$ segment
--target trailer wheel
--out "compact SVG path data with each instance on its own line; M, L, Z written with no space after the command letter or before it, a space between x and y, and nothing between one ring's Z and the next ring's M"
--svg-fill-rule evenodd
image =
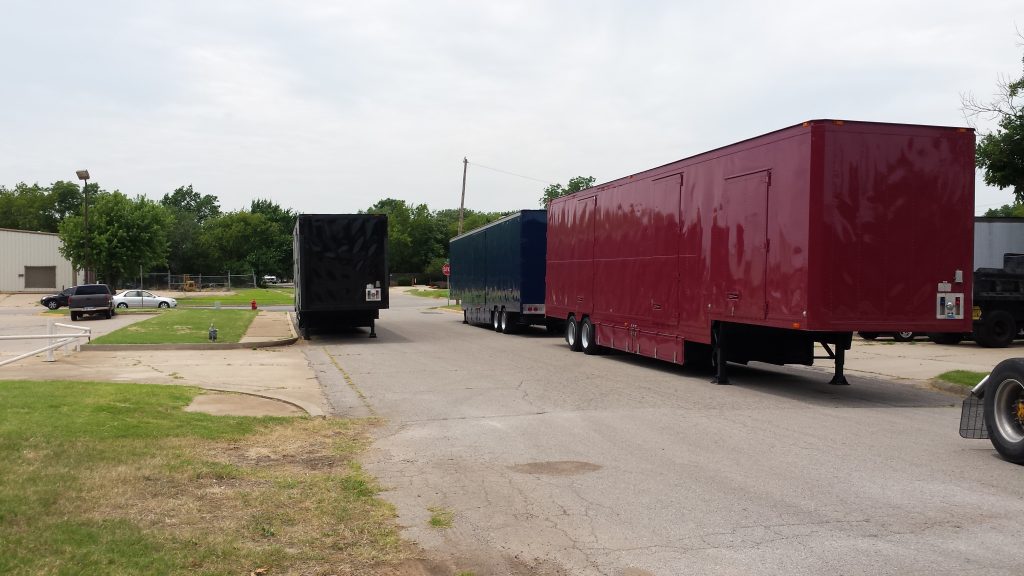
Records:
M514 322L512 317L511 319L512 314L507 311L503 309L500 314L500 332L506 334L510 334L514 332Z
M872 341L878 338L879 333L871 332L858 332L858 334L862 339Z
M902 331L904 332L897 332L893 334L893 340L897 342L908 342L913 341L914 337L914 333L912 332Z
M570 316L566 323L566 330L565 335L566 341L569 346L570 350L575 352L581 350L580 340L579 327L574 316Z
M463 324L467 324L469 323L468 318L468 312L469 311L465 310L463 312Z
M955 345L960 343L963 339L963 334L959 333L928 333L928 337L931 342L942 345Z
M582 322L580 326L580 347L584 354L591 355L595 355L600 352L600 348L596 342L596 333L591 321L588 316Z
M1024 359L1014 358L999 363L989 377L989 383L986 387L984 397L984 407L985 421L991 442L997 451L1008 461L1019 464L1024 464Z
M500 321L501 311L497 309L495 309L492 315L492 319L491 323L492 325L492 329L497 332L501 331Z
M981 347L998 348L1007 347L1012 343L1017 333L1017 327L1013 317L1010 313L1004 310L995 310L984 313L975 331L975 340Z

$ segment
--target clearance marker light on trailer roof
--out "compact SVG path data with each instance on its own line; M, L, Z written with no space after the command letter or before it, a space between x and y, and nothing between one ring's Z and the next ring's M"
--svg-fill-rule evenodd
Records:
M798 329L801 327L801 323L797 322L793 322L791 325L793 329Z
M840 126L844 125L845 122L841 120L834 120L833 122L835 126Z

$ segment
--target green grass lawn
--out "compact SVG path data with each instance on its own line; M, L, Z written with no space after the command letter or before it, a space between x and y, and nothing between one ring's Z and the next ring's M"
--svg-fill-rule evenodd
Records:
M55 381L0 381L0 552L0 575L62 574L245 574L262 567L270 573L359 574L402 559L391 506L376 498L379 488L353 460L366 446L369 422L333 419L224 417L181 411L200 390L175 386Z
M184 343L208 343L208 332L211 322L218 330L218 342L232 343L240 340L257 314L250 310L170 309L149 319L130 325L93 340L94 344L161 344Z
M258 288L236 290L232 295L205 295L198 293L194 296L183 296L177 299L179 307L203 306L213 306L217 302L226 306L248 306L252 300L256 299L258 306L279 305L290 305L294 303L294 288L276 288L272 287L263 289Z
M421 297L440 298L448 298L448 289L412 289L407 292L408 294Z
M941 374L937 378L944 381L972 388L980 382L988 373L963 370L955 370Z

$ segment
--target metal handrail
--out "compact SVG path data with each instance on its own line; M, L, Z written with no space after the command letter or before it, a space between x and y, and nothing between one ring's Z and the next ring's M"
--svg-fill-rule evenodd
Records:
M57 323L51 320L48 324L48 334L40 335L28 335L0 336L0 340L15 340L48 339L50 343L43 347L0 362L0 367L43 352L47 352L46 363L55 361L53 350L61 347L65 347L74 344L76 351L80 350L79 338L85 338L87 342L91 341L92 328ZM77 334L55 334L53 329L57 326L79 331Z

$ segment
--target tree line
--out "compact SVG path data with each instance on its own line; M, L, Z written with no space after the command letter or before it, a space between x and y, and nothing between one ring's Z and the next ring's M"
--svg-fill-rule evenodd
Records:
M58 233L62 241L61 254L82 270L87 260L100 281L118 286L141 271L218 275L230 272L291 278L292 274L292 235L297 213L268 199L253 199L248 208L223 213L217 196L195 191L191 185L179 187L156 202L143 196L131 197L119 191L108 191L88 183L88 233L85 222L83 189L75 182L57 181L48 186L20 183L10 188L0 186L0 228L6 228ZM447 260L449 240L458 233L459 209L432 210L425 204L416 204L387 197L359 212L389 215L389 259L392 272L438 273ZM493 221L508 213L464 210L463 231L468 231Z

